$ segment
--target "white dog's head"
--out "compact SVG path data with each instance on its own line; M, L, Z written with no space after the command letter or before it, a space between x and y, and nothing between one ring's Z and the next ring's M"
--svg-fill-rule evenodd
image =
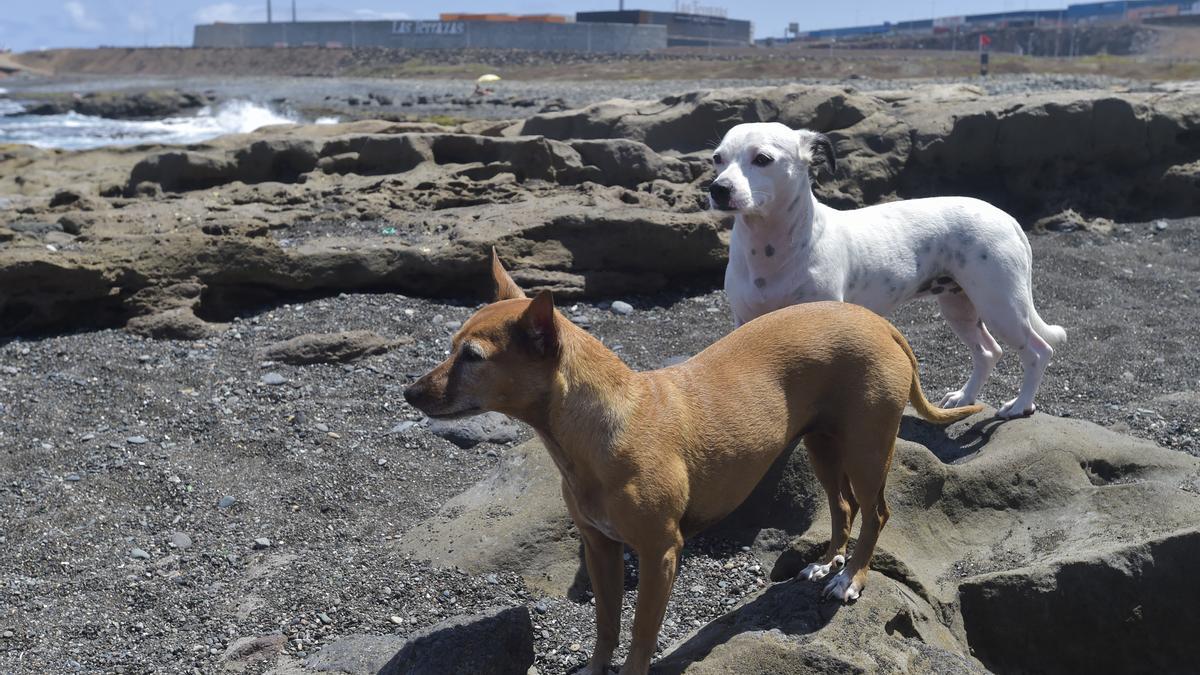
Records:
M743 123L729 130L712 156L712 160L717 176L708 190L712 209L746 213L760 213L769 211L774 203L790 204L802 190L811 190L811 171L824 163L832 174L836 168L833 144L825 135L807 130L793 130L781 123Z

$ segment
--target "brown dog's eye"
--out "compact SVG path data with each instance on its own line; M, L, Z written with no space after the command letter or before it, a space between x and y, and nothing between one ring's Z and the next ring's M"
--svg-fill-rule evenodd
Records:
M485 356L478 348L473 345L466 345L461 350L460 359L467 362L476 362L485 360Z
M758 153L755 157L752 162L756 166L763 167L768 165L774 161L774 159L768 155L762 153Z

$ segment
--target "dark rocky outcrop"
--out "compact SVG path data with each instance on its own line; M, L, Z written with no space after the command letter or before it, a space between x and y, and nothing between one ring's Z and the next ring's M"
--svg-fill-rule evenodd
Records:
M499 609L473 616L455 617L404 637L359 635L341 639L327 646L300 666L285 666L273 672L294 673L330 672L351 675L440 675L444 673L494 673L498 675L526 675L534 660L532 623L527 608L517 607Z
M1132 219L1189 214L1200 193L1195 169L1187 169L1200 153L1200 131L1193 113L1195 94L1113 94L1101 91L1044 93L1028 96L992 97L970 86L920 88L901 92L857 93L847 88L793 86L695 92L654 101L614 100L575 110L536 115L512 128L514 132L564 140L624 138L639 141L659 152L694 153L713 148L727 129L742 122L775 122L827 132L836 143L841 167L835 179L822 182L821 196L841 206L859 206L881 200L948 194L968 194L983 197L1026 218L1074 205L1089 215ZM1183 173L1192 181L1162 180Z
M135 92L106 91L92 92L82 95L66 95L50 97L26 107L25 114L44 115L63 114L70 112L115 119L149 119L176 115L204 106L207 101L201 95L172 89L155 89Z
M65 153L13 147L0 151L0 190L14 195L0 274L0 334L17 334L83 325L120 325L145 314L158 318L134 323L145 334L196 336L209 330L190 317L221 321L253 305L304 293L387 290L427 296L473 296L480 287L488 249L498 246L520 283L571 297L608 297L684 284L717 284L724 265L728 221L705 211L704 181L711 177L706 150L734 123L772 120L825 131L838 148L838 173L818 176L817 195L833 206L847 208L899 198L958 193L983 197L1009 210L1031 228L1043 216L1042 227L1106 230L1108 219L1145 219L1192 213L1200 198L1200 121L1195 114L1196 94L1186 91L1118 94L1098 91L991 96L970 85L937 85L865 94L842 88L794 85L695 92L652 101L612 100L580 110L541 113L519 123L469 123L458 128L373 121L311 126L282 125L181 148L124 148ZM183 283L199 283L200 294L183 305L133 300L143 290Z

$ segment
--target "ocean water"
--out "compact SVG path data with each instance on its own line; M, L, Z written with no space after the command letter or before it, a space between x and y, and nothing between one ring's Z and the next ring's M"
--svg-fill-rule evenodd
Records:
M201 142L224 134L249 132L266 125L309 122L296 115L244 100L231 100L216 106L202 108L195 115L170 117L154 120L116 120L78 114L73 112L61 115L22 115L25 107L18 101L0 97L0 143L22 143L44 148L83 149L116 145L131 145L143 143L183 144ZM314 123L335 123L337 118L319 118Z

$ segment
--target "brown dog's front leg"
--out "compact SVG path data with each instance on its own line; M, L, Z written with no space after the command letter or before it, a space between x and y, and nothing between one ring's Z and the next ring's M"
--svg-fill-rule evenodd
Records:
M584 542L585 562L595 598L596 610L597 639L594 651L586 669L582 672L587 675L602 675L609 664L613 653L619 642L621 612L624 582L623 547L621 543L611 540L595 528L586 525L578 527Z
M675 577L679 554L682 547L682 537L677 534L665 550L639 550L639 575L638 592L630 653L620 671L621 675L643 675L649 671L650 664L657 647L657 639Z

